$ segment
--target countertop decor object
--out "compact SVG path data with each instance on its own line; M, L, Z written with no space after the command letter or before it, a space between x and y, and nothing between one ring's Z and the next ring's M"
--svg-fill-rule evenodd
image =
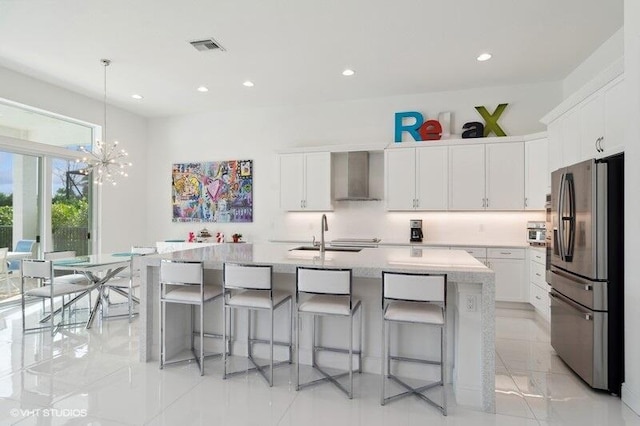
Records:
M94 183L100 185L104 183L110 183L115 186L117 183L115 179L119 176L124 177L128 177L127 168L132 166L132 163L124 160L128 157L128 153L123 149L118 149L119 142L115 141L109 145L107 141L107 68L112 62L108 59L101 59L101 62L104 67L104 114L102 132L102 140L96 141L93 151L89 151L81 145L80 150L88 156L75 161L78 163L82 162L87 165L78 172L86 176L92 174Z

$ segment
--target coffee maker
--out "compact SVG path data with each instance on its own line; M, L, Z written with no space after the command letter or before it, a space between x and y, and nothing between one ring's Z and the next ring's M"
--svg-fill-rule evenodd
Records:
M423 238L422 224L422 220L410 220L410 242L422 242Z

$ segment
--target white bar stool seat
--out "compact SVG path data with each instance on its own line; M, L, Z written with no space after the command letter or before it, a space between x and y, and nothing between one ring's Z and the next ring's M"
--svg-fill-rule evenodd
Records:
M397 301L389 304L383 318L388 321L394 321L425 324L444 325L444 318L442 308L438 306L430 304L411 302L405 302Z
M296 299L298 320L296 330L296 390L328 381L332 383L347 395L350 400L353 396L353 355L358 357L358 368L356 372L362 373L362 361L361 357L362 343L362 315L361 302L352 297L352 269L331 269L311 267L298 267L296 271ZM316 345L316 325L318 318L324 316L345 317L349 319L349 341L347 349ZM301 319L304 314L313 316L312 334L311 363L313 368L324 377L301 384L299 371L300 363L299 336ZM326 372L317 362L316 351L327 351L348 354L347 372L332 375ZM360 342L358 351L353 349L353 317L359 313ZM349 388L345 387L337 381L337 378L349 375Z
M381 404L407 396L413 395L438 408L446 417L447 413L446 392L444 385L444 373L446 362L446 275L440 274L406 273L382 271L382 317L381 390L380 400ZM405 324L417 324L438 327L441 335L440 350L440 360L430 360L405 357L391 354L391 336L390 323ZM410 385L391 372L391 360L399 362L410 362L422 364L440 365L440 380L420 387L415 387ZM407 391L389 397L385 396L385 384L387 379L392 380ZM438 386L442 386L442 405L438 404L422 393L427 390ZM396 340L401 339L401 334Z
M287 292L273 289L272 266L268 265L225 263L223 267L223 276L224 306L225 312L229 312L229 320L233 318L232 310L247 309L247 358L254 367L243 370L230 372L227 369L228 354L224 353L224 366L223 379L240 374L245 374L250 371L256 371L263 377L270 387L273 386L273 369L278 366L291 363L293 346L292 339L292 308L293 299ZM279 308L288 303L289 309L289 342L279 342L274 340L274 312ZM252 314L253 312L265 311L269 313L270 319L270 333L268 339L261 339L252 337ZM257 343L269 345L269 365L259 365L255 360L253 354L253 346ZM288 359L274 363L274 345L288 347ZM229 327L230 355L233 339L233 326ZM264 370L269 366L269 374ZM225 333L227 328L225 323ZM226 314L224 318L226 323Z

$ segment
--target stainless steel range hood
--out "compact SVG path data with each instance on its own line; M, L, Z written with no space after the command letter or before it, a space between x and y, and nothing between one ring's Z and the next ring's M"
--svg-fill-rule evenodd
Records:
M335 172L334 183L334 194L337 201L351 200L356 201L378 201L381 199L370 196L370 163L369 152L365 151L356 151L352 152L340 153L334 157L334 168Z

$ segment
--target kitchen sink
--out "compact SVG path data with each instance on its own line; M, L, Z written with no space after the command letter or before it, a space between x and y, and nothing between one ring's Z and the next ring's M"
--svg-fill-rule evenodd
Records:
M360 252L363 248L353 247L326 247L325 250L327 252ZM288 250L291 251L299 250L304 251L319 251L321 247L317 246L301 246Z

